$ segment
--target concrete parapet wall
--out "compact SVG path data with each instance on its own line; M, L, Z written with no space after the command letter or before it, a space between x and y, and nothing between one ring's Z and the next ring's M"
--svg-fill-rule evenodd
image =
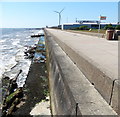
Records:
M61 61L65 55L58 45L58 44L53 41L47 34L46 37L46 41L47 57L48 57L47 61L49 61L48 65L49 73L49 78L50 92L51 100L52 114L55 115L75 115L76 113L76 103L72 94L65 79L64 80L64 75L59 62L58 60L58 56ZM78 109L78 111L80 115L80 111Z
M55 115L100 115L117 115L115 111L111 108L94 87L88 80L75 64L72 61L67 55L54 40L54 37L50 35L47 31L45 31L45 35L47 52L47 61L49 62L48 66L49 74L49 80L50 90L51 102L52 114ZM78 107L77 105L78 103Z

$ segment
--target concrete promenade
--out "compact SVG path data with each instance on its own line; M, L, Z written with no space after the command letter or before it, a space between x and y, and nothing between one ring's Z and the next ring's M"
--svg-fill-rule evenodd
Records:
M82 72L85 76L94 86L107 102L112 106L115 111L119 113L118 110L118 102L119 104L118 97L118 86L120 86L118 80L118 41L109 41L103 38L98 38L98 37L80 34L69 32L59 30L51 29L45 29L50 35L54 37L54 39L64 51L71 59L77 66Z
M50 29L47 29L50 33L57 37L57 39L58 39L65 44L68 45L68 46L79 54L81 54L86 57L86 59L92 63L93 63L100 69L112 78L113 80L118 78L118 41L109 41L105 39L91 36L79 34L73 33L62 31Z

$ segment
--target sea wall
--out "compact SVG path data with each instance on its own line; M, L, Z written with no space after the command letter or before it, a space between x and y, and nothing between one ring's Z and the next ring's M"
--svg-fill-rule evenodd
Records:
M91 84L80 70L72 61L56 42L54 39L54 37L50 35L50 33L45 30L45 34L47 57L47 64L49 75L49 86L50 90L51 104L52 114L55 115L100 115L117 115L116 113L108 104L102 97L99 93L94 87L95 86Z
M62 49L70 58L82 72L91 83L95 85L94 86L97 90L111 107L119 114L120 114L120 109L119 102L120 104L119 97L120 83L118 79L117 70L118 70L118 66L114 67L116 65L117 65L118 60L117 58L117 53L116 53L118 50L111 47L113 49L109 50L108 49L110 48L106 48L106 50L105 50L105 46L102 47L105 43L105 42L100 45L102 46L100 47L104 49L100 52L101 51L95 51L93 50L97 50L97 46L94 46L94 41L93 43L93 47L94 47L91 52L93 53L94 51L94 54L88 55L89 48L88 48L86 46L88 43L88 47L90 42L88 39L86 42L77 42L80 43L79 46L82 46L81 50L80 50L76 48L75 50L75 46L70 45L70 43L74 43L72 39L68 40L66 35L63 36L59 34L60 30L52 31L52 29L46 29L47 32L50 33L50 34L59 45ZM112 60L110 64L104 69L104 67L99 67L99 65L105 64L109 61L108 59ZM104 56L106 56L104 59L105 63L104 62L99 64L98 60L101 61ZM94 56L98 56L102 59L96 59L91 60L90 57L92 58L96 57ZM109 52L105 54L101 54L102 53L104 53L104 51L108 51ZM112 53L110 57L108 53L111 53L114 52L113 55ZM111 75L111 74L116 70L115 74ZM112 58L113 57L111 56L116 56L116 59ZM90 37L95 38L91 36L86 38L87 38L89 39ZM83 49L85 49L85 51L80 51ZM110 69L111 72L107 73ZM65 33L67 33L64 31L60 31ZM84 34L83 39L87 40L85 39ZM109 47L109 46L106 45L106 47ZM75 32L74 35L75 36L76 36ZM71 38L70 35L68 37ZM113 42L109 42L107 43L111 43ZM111 70L112 68L113 70L112 72ZM72 38L74 39L76 37ZM87 43L85 45L83 44ZM77 43L76 46L78 46ZM96 53L101 53L99 54ZM97 42L96 44L98 44ZM74 45L76 44L72 44ZM114 54L115 52L116 54ZM98 46L99 48L99 45ZM111 66L112 65L114 66Z

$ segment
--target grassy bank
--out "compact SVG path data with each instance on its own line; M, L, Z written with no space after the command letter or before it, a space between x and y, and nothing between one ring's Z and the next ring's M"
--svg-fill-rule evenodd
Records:
M94 29L90 30L72 30L74 31L78 31L89 32L94 33L98 33L98 29ZM105 34L106 30L101 29L100 32L100 33Z

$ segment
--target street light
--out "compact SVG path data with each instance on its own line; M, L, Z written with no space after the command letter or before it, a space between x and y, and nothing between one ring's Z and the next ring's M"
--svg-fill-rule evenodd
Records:
M56 11L53 11L59 14L59 26L61 22L61 14L64 9L64 7L60 12Z

